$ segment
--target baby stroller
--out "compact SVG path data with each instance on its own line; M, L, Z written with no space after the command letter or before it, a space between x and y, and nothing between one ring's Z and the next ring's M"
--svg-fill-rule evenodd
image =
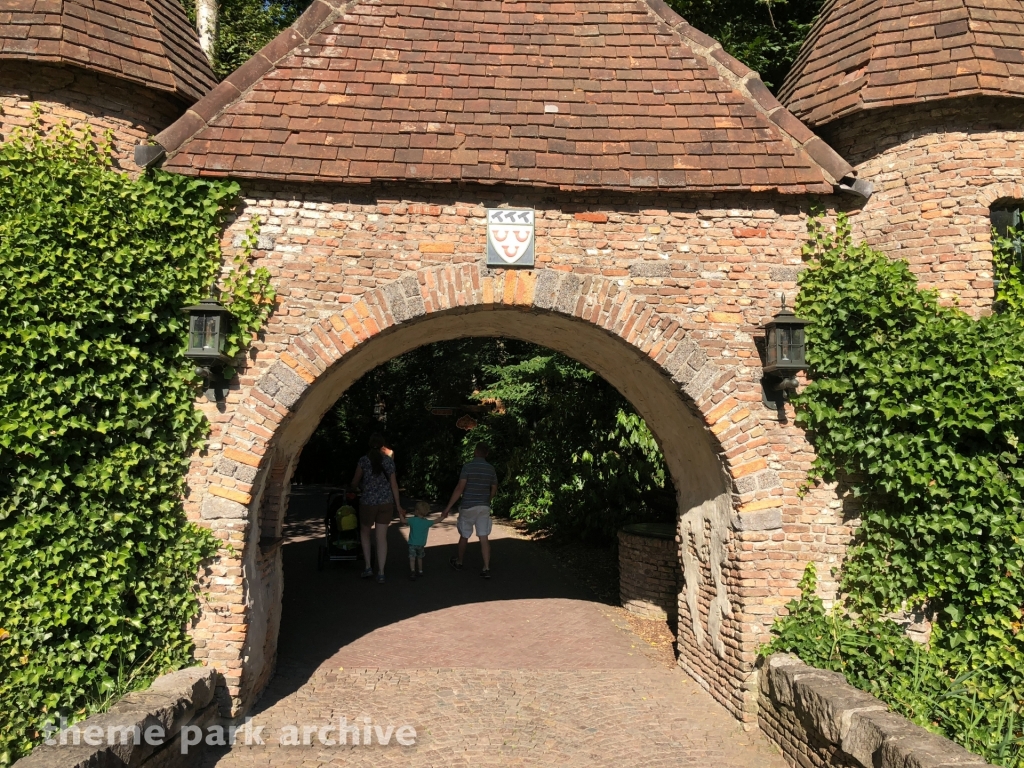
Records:
M329 496L326 515L324 519L325 539L318 551L317 570L323 570L328 563L362 561L362 552L357 512L355 508L356 494L350 491L336 491Z

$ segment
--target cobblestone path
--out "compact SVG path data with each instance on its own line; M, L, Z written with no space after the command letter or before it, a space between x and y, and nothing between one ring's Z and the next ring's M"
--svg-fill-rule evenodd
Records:
M202 761L205 768L244 768L270 766L559 766L650 766L713 765L717 768L785 768L779 753L757 732L748 733L701 689L630 630L619 609L596 602L555 567L547 550L495 526L491 581L479 578L479 550L471 547L466 571L454 572L447 563L458 537L450 520L431 531L424 580L408 582L403 530L392 526L387 584L363 582L353 566L315 571L316 539L304 539L302 522L291 527L292 540L284 547L286 588L277 674L253 712L252 726L263 726L264 746L238 743L231 749L208 753ZM348 728L345 745L321 743L320 735L333 742L341 717ZM397 737L412 738L402 725L415 729L414 745L402 746ZM351 726L360 728L360 743L353 746ZM295 726L298 744L289 744L292 734L285 726ZM364 743L367 725L373 745Z

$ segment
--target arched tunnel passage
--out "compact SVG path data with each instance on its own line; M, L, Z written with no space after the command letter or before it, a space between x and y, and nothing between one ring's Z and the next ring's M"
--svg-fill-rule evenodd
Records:
M359 460L367 453L369 435L381 434L394 461L407 512L417 499L443 508L458 483L462 465L481 441L489 447L488 461L494 466L500 490L491 504L493 516L509 519L554 542L614 550L618 530L624 525L646 523L673 524L676 513L675 493L660 450L645 423L619 393L592 370L551 349L515 339L492 337L469 337L429 344L397 357L372 370L350 387L325 415L304 448L292 477L293 491L315 487L334 489L331 504L342 506L342 488L348 485ZM296 505L289 503L288 518L293 519Z
M293 417L280 429L275 440L275 464L290 457L289 476L302 449L324 415L352 384L376 367L411 350L432 343L467 337L507 337L530 342L562 353L597 373L624 396L648 425L660 445L683 511L715 498L728 490L727 477L718 456L718 447L702 421L686 403L677 385L647 356L618 337L588 323L558 314L506 308L453 310L435 314L388 329L351 352L318 379Z
M252 510L258 514L258 525L252 526L243 566L246 579L248 617L239 700L252 702L266 686L274 670L280 626L284 577L280 551L265 552L258 541L280 537L292 477L303 448L324 415L350 386L372 369L411 350L432 343L470 337L504 337L522 340L562 353L594 371L619 392L645 421L659 445L676 493L680 542L680 566L685 584L680 599L680 638L685 628L694 651L680 661L699 676L717 668L738 646L734 627L725 628L733 614L728 593L728 523L732 511L731 484L717 443L697 409L691 404L675 382L649 356L622 338L582 319L536 308L488 305L439 311L383 329L359 344L312 380L275 432L254 485ZM723 699L737 695L726 689Z

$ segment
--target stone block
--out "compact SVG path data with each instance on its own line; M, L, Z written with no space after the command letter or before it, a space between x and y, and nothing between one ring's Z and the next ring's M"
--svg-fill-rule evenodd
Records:
M539 272L534 295L534 305L539 308L544 309L553 309L557 300L557 295L560 277L560 273L554 270L547 269Z
M887 739L897 738L913 735L915 726L906 719L894 713L882 709L863 711L851 713L848 724L841 737L841 747L844 752L865 768L873 768L879 764L875 761L880 759L882 746Z
M782 514L780 508L774 508L745 513L737 513L732 516L732 528L737 531L754 531L778 529L782 527ZM749 480L755 480L753 475ZM748 479L743 477L740 481Z
M222 459L216 464L216 473L226 478L230 477L234 477L236 470L239 465L234 461L227 459Z
M570 315L574 313L577 302L579 298L582 285L581 278L573 274L566 274L561 279L556 298L553 308L562 313Z
M796 282L804 267L797 267L779 266L777 267L771 267L769 271L769 277L772 282Z
M772 699L777 703L786 707L793 708L794 704L793 685L793 679L795 675L807 672L812 669L794 655L778 653L772 655L767 662L767 676Z
M928 731L918 726L908 723L909 728L900 733L890 733L883 739L880 750L873 754L874 764L881 768L940 768L944 766L980 766L987 765L981 757L971 753L948 739Z
M671 266L668 261L641 261L632 263L629 267L629 272L632 278L665 278L671 276Z
M410 319L411 315L407 308L405 293L402 287L399 283L390 283L382 288L390 310L396 322L400 323Z
M149 763L150 756L167 753L183 726L196 721L197 716L215 710L211 705L216 684L216 672L209 668L197 667L177 671L158 677L148 689L127 694L105 713L88 717L54 738L58 743L41 745L15 764L19 768L132 768ZM146 739L147 730L159 727L159 744ZM176 755L166 754L161 762L169 765L175 762ZM62 735L68 743L63 745L59 743ZM84 743L87 737L97 744ZM74 744L76 731L80 744Z
M259 389L272 397L287 408L291 408L301 397L307 387L306 382L296 373L282 362L278 361L262 376L257 385Z
M196 666L175 671L157 678L148 690L152 692L168 693L183 698L188 698L192 702L196 709L202 709L213 701L217 683L217 673L215 669L207 667Z
M795 703L794 709L809 728L834 745L840 745L844 724L852 713L859 710L885 710L886 706L874 697L849 685L840 673L814 669L813 673L794 675L792 679L792 687Z
M216 519L244 519L248 517L248 508L244 505L238 502L222 497L210 494L204 500L202 506L202 517L209 520Z
M700 396L718 377L722 372L714 363L706 362L682 388L693 400L698 400Z
M406 276L399 281L404 292L406 311L409 319L424 315L426 311L418 280L412 276Z

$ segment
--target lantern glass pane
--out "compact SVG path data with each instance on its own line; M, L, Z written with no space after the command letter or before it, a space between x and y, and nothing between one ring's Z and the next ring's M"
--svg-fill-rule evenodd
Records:
M792 329L791 356L794 364L801 366L805 366L805 334L803 326Z
M792 329L787 327L782 327L778 329L779 339L779 363L792 363Z
M190 346L193 350L218 351L219 316L215 314L197 314L192 317L191 339Z
M776 346L777 342L777 328L773 327L769 327L766 332L766 364L769 366L776 365L778 358L778 351Z

